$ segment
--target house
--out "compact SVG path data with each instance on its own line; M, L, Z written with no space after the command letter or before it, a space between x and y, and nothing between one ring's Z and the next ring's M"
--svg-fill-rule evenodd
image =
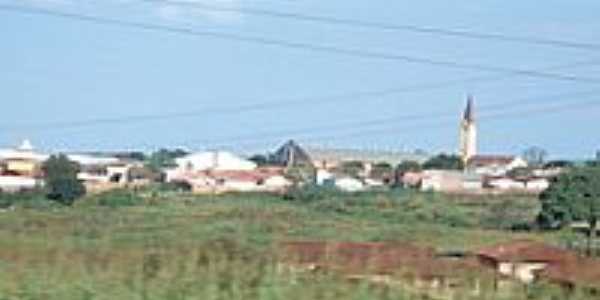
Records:
M549 180L545 178L529 176L521 177L497 176L484 177L484 187L490 189L491 189L503 192L507 192L528 193L537 194L542 192L550 186Z
M9 192L17 192L23 190L28 190L36 188L43 185L43 172L42 167L44 162L48 159L48 155L36 152L31 143L26 139L20 146L13 149L4 149L0 150L0 191Z
M596 294L600 293L600 260L596 259L583 258L579 258L563 264L552 265L539 273L538 275L540 279L559 285L571 291L577 289L591 292Z
M3 168L4 171L26 177L41 177L43 162L49 158L49 155L36 152L31 143L26 139L19 147L12 149L8 149L0 150L0 162L2 162Z
M329 183L329 182L333 182L335 178L335 175L331 172L327 170L323 169L317 169L316 172L316 184L319 185L325 185Z
M450 299L457 287L463 292L468 289L474 294L479 293L483 282L493 282L493 276L475 260L469 258L458 260L448 259L438 256L434 249L400 242L337 242L299 241L297 242L285 242L280 245L282 255L279 259L279 269L293 274L301 272L326 272L333 273L353 281L364 281L376 284L410 286L411 290L417 290L431 296L435 299L439 298Z
M429 159L429 155L422 153L414 153L395 151L374 150L352 149L341 149L318 147L305 147L304 151L310 158L313 163L314 167L328 170L335 169L345 162L362 162L366 170L371 169L372 166L379 163L386 163L392 166L396 166L401 163L407 161L414 161L422 163Z
M520 191L525 190L526 187L525 182L516 180L512 178L504 176L498 176L494 177L489 177L485 178L484 187L494 189L505 191L511 191L518 190Z
M130 159L122 159L112 156L97 154L68 154L67 157L79 166L79 171L77 177L86 187L89 192L100 192L131 185L136 186L148 184L159 179L157 174L146 169L142 162Z
M336 177L334 180L334 186L340 190L346 192L356 192L365 191L366 189L366 185L360 180L359 179L347 176L342 176L338 178Z
M406 172L402 174L401 174L399 179L398 179L402 186L406 188L417 188L421 186L424 177L424 173L422 172Z
M176 179L172 182L180 181L188 183L191 187L193 192L198 194L240 192L283 192L292 186L292 182L283 176L283 169L278 170L268 169L266 170L260 169L248 171L204 171L193 173L188 173L184 177Z
M187 174L192 174L197 172L212 171L251 171L257 169L257 164L251 161L239 157L232 153L223 151L206 151L192 154L176 159L176 168L166 170L166 181L170 182L179 179Z
M176 160L177 166L172 169L166 170L166 182L183 182L190 185L193 193L216 193L239 192L283 192L293 184L290 180L284 177L284 167L264 167L258 168L255 163L237 156L233 153L222 151L211 151L192 154Z
M527 240L517 240L484 248L477 251L476 255L481 263L496 271L499 275L515 279L523 283L530 283L537 279L537 274L542 271L550 267L554 267L566 264L577 259L577 255L575 253L539 242Z
M530 177L532 178L528 178L525 182L525 189L532 192L541 192L545 190L550 186L550 182L547 178L541 177Z
M475 191L482 189L482 178L480 175L471 173L465 173L461 171L441 170L427 170L423 172L421 183L421 191L456 192Z
M510 171L519 168L524 168L528 166L527 162L523 159L517 156L497 155L476 155L467 160L465 168L467 172L488 176L504 176Z

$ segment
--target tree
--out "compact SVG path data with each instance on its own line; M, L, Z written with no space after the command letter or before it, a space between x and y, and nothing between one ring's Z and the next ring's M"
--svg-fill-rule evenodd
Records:
M156 152L152 153L148 159L146 165L151 169L157 171L162 169L166 167L171 167L175 166L175 159L185 156L189 154L187 151L180 149L171 150L167 149L161 149Z
M259 166L263 166L270 165L271 159L270 160L270 155L266 154L255 154L249 158L249 160L255 163Z
M447 170L463 170L464 166L462 159L456 155L450 155L442 153L438 155L431 158L423 164L423 168L428 170L432 169Z
M394 169L392 165L386 162L380 162L373 165L371 171L371 176L377 178L388 178L392 176L394 171Z
M540 199L542 206L541 211L537 219L539 224L544 228L562 227L575 221L579 221L586 222L589 227L588 236L588 253L591 253L591 243L595 238L597 225L600 218L600 168L583 167L573 169L558 176L551 184L549 188L540 195Z
M353 177L358 177L364 170L364 166L363 162L359 161L345 161L347 162L342 162L339 168L342 173Z
M79 170L77 164L69 160L66 156L61 154L57 156L53 155L46 161L43 168L46 176L46 181L47 197L50 199L66 205L70 205L78 198L86 194L85 186L77 179L77 174Z
M519 167L508 171L507 174L509 177L514 179L525 178L531 177L533 175L533 171L531 168L527 167Z
M407 172L417 172L421 171L422 167L421 164L415 161L403 161L403 162L399 164L396 168L396 172L403 174Z
M527 161L529 165L534 166L539 166L543 165L548 154L546 150L540 147L534 146L528 148L524 150L522 154L523 158Z

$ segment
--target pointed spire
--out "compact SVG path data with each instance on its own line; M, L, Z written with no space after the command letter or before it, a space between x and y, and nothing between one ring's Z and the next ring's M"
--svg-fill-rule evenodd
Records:
M30 152L34 149L31 143L28 139L25 139L17 149L20 151Z
M473 121L475 120L474 114L475 116L474 107L474 99L472 95L469 95L467 99L467 104L466 108L464 112L463 120L472 122Z

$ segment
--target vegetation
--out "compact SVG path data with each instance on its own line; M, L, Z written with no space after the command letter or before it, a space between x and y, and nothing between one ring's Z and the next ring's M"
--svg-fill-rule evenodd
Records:
M590 229L588 232L588 252L591 252L591 241L595 239L595 229L598 223L600 216L600 168L594 167L581 167L561 174L540 197L541 205L541 211L537 221L545 228L561 227L575 221L580 221L587 222Z
M70 205L78 198L84 195L86 191L84 186L77 178L78 169L77 165L69 160L66 156L61 154L57 156L51 156L45 163L43 168L46 176L47 197L50 199L65 205Z
M175 166L175 159L185 156L189 153L187 151L180 149L171 150L167 149L160 149L150 155L147 159L146 165L153 170L159 170L163 168Z
M421 171L422 167L418 162L414 161L405 161L401 163L396 167L396 171L401 174L408 172L417 172Z
M451 170L463 170L464 166L462 159L456 155L451 155L442 153L438 155L431 158L423 164L423 169L430 169Z
M388 163L384 162L373 164L370 176L376 178L381 178L388 177L388 178L392 177L394 173L394 169L393 166Z
M16 206L10 211L0 215L0 294L6 299L116 299L424 299L423 292L401 286L381 286L352 282L332 274L296 275L282 274L278 269L279 245L283 241L306 240L350 241L403 241L450 251L463 251L517 238L526 238L559 242L562 235L551 233L513 232L487 223L499 204L504 212L497 218L534 221L539 204L535 199L503 197L484 199L473 199L401 190L386 192L346 194L313 186L297 189L285 197L259 194L196 196L158 186L137 191L120 190L98 195L88 195L70 207L59 206L55 209ZM481 295L466 295L456 299L550 299L551 295L543 291L527 292L519 289L513 293L503 294L483 290ZM521 211L523 215L514 216L513 211Z
M347 162L342 162L339 167L339 170L344 174L354 177L358 177L364 170L364 164L360 161L345 161Z

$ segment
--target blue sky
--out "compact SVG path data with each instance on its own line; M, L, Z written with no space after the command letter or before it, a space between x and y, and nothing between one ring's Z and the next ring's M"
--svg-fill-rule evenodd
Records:
M0 111L0 145L10 146L27 137L40 147L59 150L122 149L153 149L159 147L182 146L194 149L223 148L246 152L272 148L290 137L314 145L383 149L424 149L430 151L454 151L457 146L457 122L467 94L474 94L479 109L480 151L488 153L518 153L528 146L540 145L556 157L590 157L600 146L597 128L600 105L593 103L598 83L587 81L570 81L514 75L485 81L463 79L494 75L490 72L457 69L371 58L363 58L210 38L103 25L47 16L22 14L0 10ZM0 0L0 4L12 4L115 19L213 31L305 43L421 57L436 60L523 70L542 70L582 62L590 62L551 72L583 78L600 78L600 53L596 50L575 49L490 40L479 40L397 31L348 27L271 18L238 12L211 12L174 5L145 3L138 0L77 1L73 0ZM254 8L379 22L588 43L600 41L600 2L593 0L558 1L451 1L231 0L185 0L232 8ZM182 113L195 113L185 116L141 121L76 123L88 120ZM359 92L397 89L457 80L456 84L441 87L359 97ZM259 110L240 109L265 102L279 103L270 109ZM406 115L428 115L417 120ZM498 108L504 102L511 102L510 107ZM390 119L374 125L371 120Z

